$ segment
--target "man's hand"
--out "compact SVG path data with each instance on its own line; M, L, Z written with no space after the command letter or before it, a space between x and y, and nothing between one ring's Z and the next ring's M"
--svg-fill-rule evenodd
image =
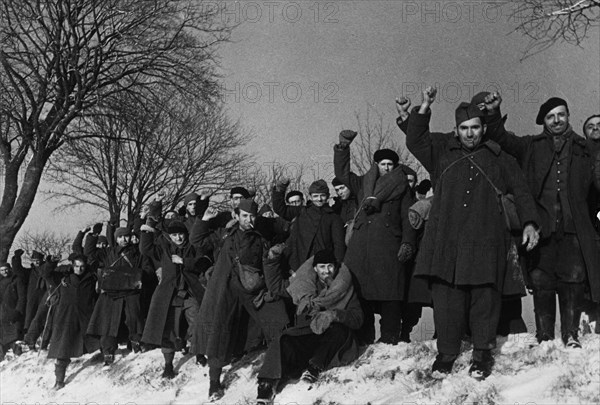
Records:
M404 121L409 118L409 109L411 105L411 100L408 98L403 96L399 98L396 98L395 103L397 111L401 119Z
M171 257L172 259L172 263L177 264L183 264L183 260L180 256L176 255L172 255Z
M281 191L285 191L290 184L290 179L286 177L281 177L281 178L277 180L276 185L277 190Z
M492 92L485 97L485 102L484 100L485 107L489 115L495 112L499 109L502 99L499 93L497 92Z
M339 143L342 144L349 145L358 134L356 131L348 130L344 130L340 132L339 137Z
M14 251L14 256L20 257L25 253L23 249L18 249Z
M93 225L92 229L92 233L96 235L98 235L102 232L103 224L101 223L97 223Z
M203 221L208 221L218 216L218 211L213 207L208 207L205 211L202 218Z
M532 224L529 224L524 227L523 232L522 245L526 245L526 250L531 251L538 244L539 240L539 233Z
M310 324L310 327L313 333L320 335L326 331L330 327L331 323L337 319L337 316L335 312L331 310L326 310L317 313L313 318Z
M201 200L205 200L209 199L212 194L210 189L203 189L199 191L200 198Z
M398 260L403 263L404 263L408 261L413 257L414 253L414 249L411 244L407 243L402 243L397 254Z
M144 204L141 209L140 212L140 217L142 220L145 219L148 214L150 210L150 207L146 204Z
M153 233L155 231L154 228L146 224L142 224L140 227L140 231L143 232L151 232Z
M268 259L272 260L278 258L282 255L284 250L286 246L284 243L280 243L273 246L269 249L268 254Z
M162 267L158 267L160 268L156 269L155 273L158 280L158 284L160 284L162 280Z
M425 114L428 112L429 108L434 102L436 98L437 90L437 89L430 86L427 86L422 92L422 100L421 105L419 110L419 114Z

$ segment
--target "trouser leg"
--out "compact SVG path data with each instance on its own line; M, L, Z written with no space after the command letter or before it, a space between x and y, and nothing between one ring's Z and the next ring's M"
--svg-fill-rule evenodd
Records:
M558 291L559 307L561 319L561 336L564 342L566 343L569 337L577 338L582 306L583 296L585 288L583 283L566 283L558 282Z
M64 383L67 368L70 363L70 359L68 358L65 358L61 359L57 359L55 365L55 371L56 383Z
M556 315L556 292L557 284L556 277L539 269L535 269L530 274L533 290L534 307L536 326L536 336L538 341L554 340L555 335L554 331Z
M431 291L434 309L434 322L437 335L437 347L440 354L455 356L460 353L461 340L466 330L468 309L467 304L467 293L463 290L445 283L439 282L433 282Z
M500 315L501 299L501 293L491 286L478 286L470 289L470 295L469 322L473 344L473 361L481 361L483 353L488 352L496 347L496 331Z

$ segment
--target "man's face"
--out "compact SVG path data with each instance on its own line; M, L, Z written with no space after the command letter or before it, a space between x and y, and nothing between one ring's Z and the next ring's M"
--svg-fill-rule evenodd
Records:
M324 206L324 205L327 201L329 196L325 193L311 193L310 196L312 202L315 206L320 207Z
M39 267L41 264L41 260L36 258L37 259L32 259L31 263L36 267Z
M177 232L178 233L173 233L169 234L169 236L171 240L175 245L179 246L185 243L186 239L186 235L185 233Z
M561 106L556 107L546 114L544 118L544 126L551 134L556 135L560 135L564 133L568 127L569 123L569 116L566 107L561 105Z
M409 173L406 177L410 188L413 190L416 184L416 179L414 175L410 174Z
M8 277L10 274L10 268L7 266L2 266L4 267L0 267L0 276L4 277Z
M334 186L334 189L336 193L341 199L342 200L347 200L349 199L351 194L350 190L347 186L342 184L343 185Z
M263 213L262 216L268 218L274 218L274 213L271 211L267 211Z
M76 275L81 275L84 273L85 269L85 263L81 260L74 260L73 265L72 263L73 270Z
M291 196L288 200L288 205L293 206L301 206L302 204L302 197L298 195L293 195L295 196Z
M329 283L337 276L337 271L336 266L332 263L319 263L313 267L318 276L321 281L329 285Z
M236 194L238 193L231 195L230 200L230 204L232 209L234 209L238 207L243 197L241 194Z
M459 140L464 147L471 150L478 146L481 141L484 131L485 133L486 126L481 124L481 119L477 117L460 123L457 128L457 133Z
M584 130L586 138L594 140L600 140L600 117L594 117L590 119L589 119L585 126Z
M249 213L243 210L239 210L239 214L234 214L235 219L238 220L239 226L239 227L242 231L246 231L254 228L254 224L256 217L253 213Z
M118 244L120 247L124 247L130 245L131 241L131 236L129 235L121 235L116 238L117 245Z
M171 211L170 211L165 214L165 219L173 219L175 217L176 213Z
M108 247L108 244L105 242L101 242L97 243L96 247L99 249L104 249Z
M133 234L131 236L131 243L135 245L139 244L139 237L138 239L137 235Z
M377 162L377 164L379 171L379 175L382 176L386 175L394 169L394 164L392 160L388 159L382 159L381 161Z
M187 211L190 216L195 216L196 214L196 201L194 200L187 203L186 208Z

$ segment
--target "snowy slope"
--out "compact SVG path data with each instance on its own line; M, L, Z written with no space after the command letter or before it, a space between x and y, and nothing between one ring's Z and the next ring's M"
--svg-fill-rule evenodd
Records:
M487 381L478 382L467 376L470 357L468 344L464 344L465 351L456 362L453 374L444 380L431 379L429 370L435 356L435 340L392 346L377 344L370 346L354 364L324 373L320 382L309 390L305 383L295 382L286 385L276 398L276 403L283 404L434 404L460 404L467 403L490 404L581 404L600 403L600 336L588 334L581 338L583 350L565 349L559 339L529 348L530 335L512 335L498 342L495 371ZM72 362L67 371L67 386L58 392L51 390L54 380L54 363L42 354L29 352L16 359L8 359L0 363L0 403L64 403L68 402L108 404L195 404L207 402L208 382L207 369L196 365L193 356L176 355L175 363L178 376L172 381L161 380L162 354L157 350L141 354L134 354L121 350L116 357L116 362L109 371L103 370L100 356L87 355ZM252 404L256 393L256 374L262 361L263 353L250 354L224 371L224 381L228 388L220 404Z

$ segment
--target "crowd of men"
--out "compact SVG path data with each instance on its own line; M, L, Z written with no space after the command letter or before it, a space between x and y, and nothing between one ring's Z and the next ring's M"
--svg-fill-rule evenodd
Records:
M319 178L306 190L288 190L290 180L280 179L273 185L271 205L258 206L250 192L241 185L229 190L229 210L219 212L210 204L211 192L187 195L179 212L163 210L161 193L129 227L107 224L104 237L102 223L77 233L68 264L59 264L59 258L32 252L30 268L22 264L23 250L16 250L10 263L0 263L0 338L2 359L10 348L16 356L24 350L48 350L48 357L55 359L56 390L63 388L70 359L100 350L106 368L114 362L120 341L136 353L160 348L164 358L163 379L177 376L172 363L177 350L194 354L197 364L209 367L209 397L214 400L223 396L222 369L253 349L267 349L258 378L258 403L271 403L278 389L295 377L314 384L324 370L356 360L362 347L376 342L375 314L380 314L380 344L408 343L425 305L433 307L438 353L430 371L437 379L451 373L463 339L470 338L473 348L470 376L483 380L493 371L496 336L527 331L521 315L521 299L528 289L533 293L537 342L554 340L557 294L562 342L568 348L581 348L578 333L582 311L586 312L599 334L600 268L600 196L600 114L587 118L580 137L569 124L570 114L566 100L552 97L541 106L535 122L544 129L538 135L518 136L505 129L507 119L500 114L501 95L483 92L458 106L448 132L432 133L428 127L437 90L429 87L423 91L421 104L411 109L410 99L397 99L398 125L406 135L406 146L432 176L419 182L415 171L402 163L396 151L382 148L374 153L372 167L363 175L351 171L351 146L357 132L342 130L333 151L335 199L330 198L330 184Z

